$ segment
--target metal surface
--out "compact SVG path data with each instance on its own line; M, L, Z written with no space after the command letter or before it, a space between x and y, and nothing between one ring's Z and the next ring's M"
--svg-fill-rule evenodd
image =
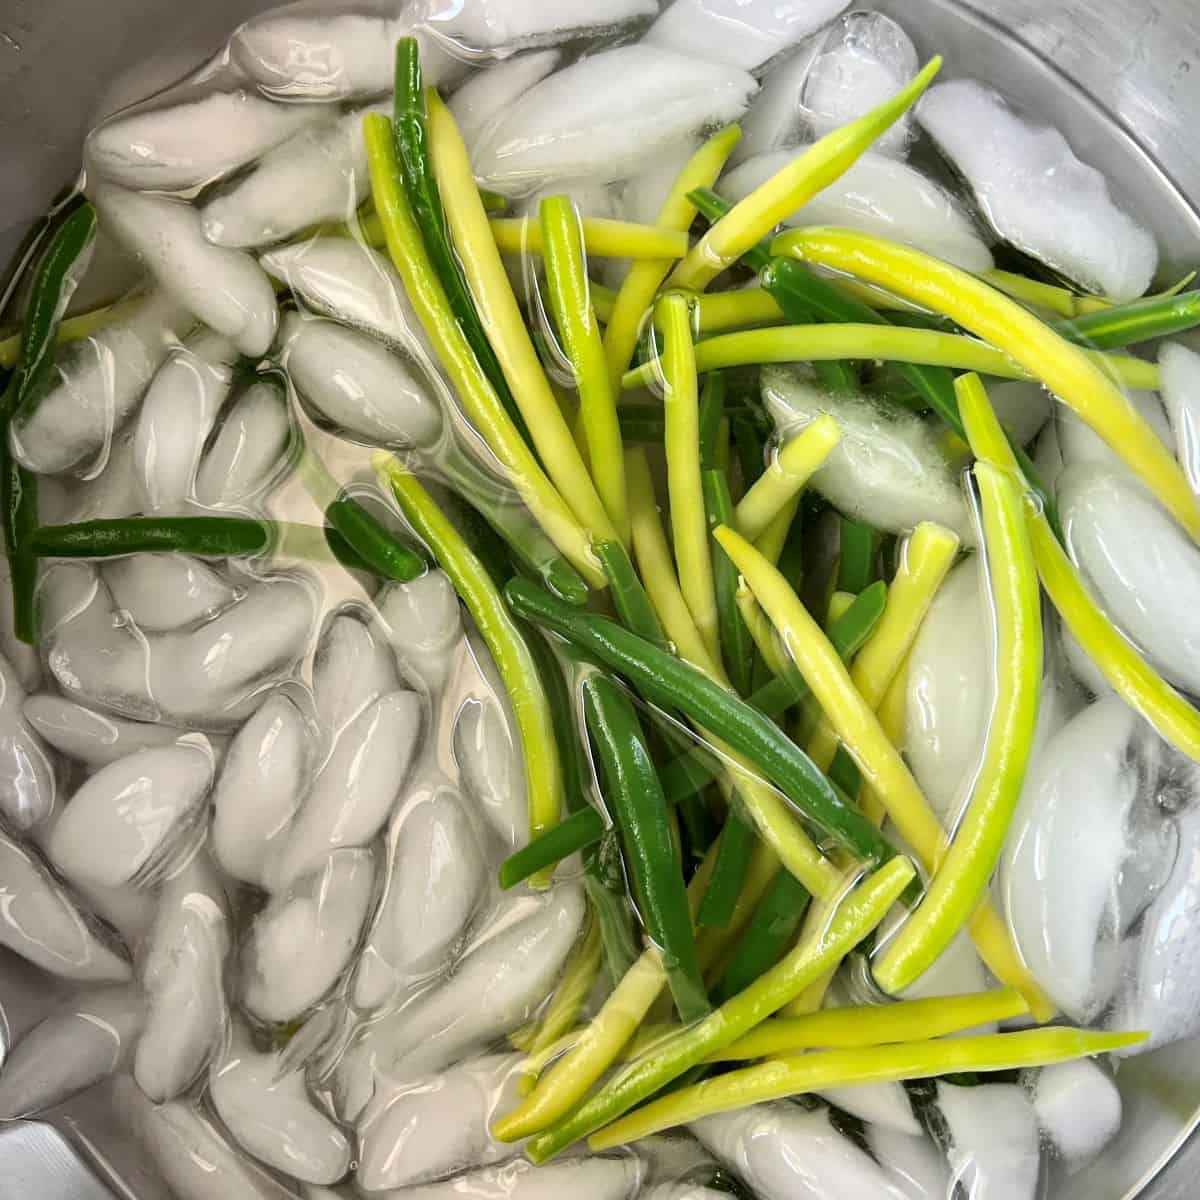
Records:
M1200 28L1199 0L876 0L907 26L923 50L945 52L951 73L981 76L1057 121L1082 157L1102 168L1155 230L1164 251L1164 273L1192 268L1200 259ZM97 114L154 90L199 63L236 23L272 4L266 0L0 0L0 228L0 261L7 260L22 233L77 171L82 135ZM1188 1043L1123 1064L1120 1075L1127 1113L1120 1137L1097 1163L1072 1177L1052 1180L1052 1200L1115 1200L1139 1194L1144 1200L1191 1200L1200 1194L1200 1136L1175 1153L1200 1115L1200 1044ZM4 1130L0 1146L0 1199L67 1196L86 1200L106 1194L70 1165L68 1144L44 1126L20 1125ZM65 1114L59 1123L75 1145L98 1147L140 1193L136 1155L113 1143L98 1113ZM11 963L0 953L0 977L8 987ZM75 1190L62 1190L62 1180L74 1178Z

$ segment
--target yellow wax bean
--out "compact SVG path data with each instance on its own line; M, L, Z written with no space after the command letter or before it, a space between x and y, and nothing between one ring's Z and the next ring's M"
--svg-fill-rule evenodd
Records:
M556 1043L573 1028L599 973L603 956L599 922L593 918L583 938L573 951L538 1029L526 1049L529 1055L538 1055Z
M786 322L786 317L773 296L760 286L716 293L692 293L696 332L700 336L709 336L719 333L762 326L780 325Z
M1039 585L1022 511L1022 495L1017 476L984 461L973 468L980 498L989 583L997 629L997 684L982 759L963 818L919 905L899 929L872 968L875 979L889 993L901 992L927 970L968 920L984 894L1004 846L1020 795L1036 731L1043 667L1042 623Z
M619 388L621 377L632 359L643 322L661 285L671 269L673 258L633 263L618 291L605 331L605 350L614 389ZM730 126L709 138L690 158L673 184L656 217L656 226L686 233L698 213L687 195L696 188L712 187L742 135L738 126Z
M548 475L579 521L594 536L605 539L618 538L543 369L490 230L488 217L476 187L469 158L455 119L433 90L428 95L430 150L455 251L458 256L485 331Z
M996 269L980 273L979 278L1011 298L1047 309L1058 315L1069 318L1080 315L1077 306L1078 297L1068 289L1038 281L1011 272Z
M802 497L798 493L780 509L755 541L756 548L773 564L778 564L792 526L799 510Z
M1062 1028L1049 1028L1020 1032L809 1053L738 1070L673 1093L638 1110L589 1138L592 1150L606 1150L703 1117L777 1099L841 1087L933 1077L949 1073L1003 1071L1049 1065L1119 1050L1146 1040L1144 1032L1112 1033Z
M774 455L763 473L737 505L734 514L734 523L739 532L750 541L756 541L785 505L799 495L811 477L841 441L841 433L836 421L829 414L823 414L791 439Z
M718 1054L710 1061L737 1061L794 1054L805 1050L861 1047L932 1039L992 1022L1010 1019L1028 1013L1028 1006L1017 989L1000 989L983 992L883 1004L827 1009L798 1018L772 1018Z
M686 254L689 244L687 232L619 220L583 216L581 220L583 244L588 256L651 260L674 259ZM544 254L544 242L541 228L537 222L528 218L491 218L490 225L497 248L504 254Z
M968 336L892 325L834 324L792 325L722 334L699 342L696 347L697 370L701 373L731 367L776 363L809 362L849 359L907 362L970 371L1006 379L1030 380L1034 374L1004 351ZM1127 356L1074 349L1091 365L1111 372L1125 386L1156 389L1162 381L1156 364ZM625 374L621 384L626 390L658 384L659 363L652 360Z
M839 178L893 125L914 105L941 68L942 58L936 57L900 92L870 112L823 137L742 200L708 230L671 276L668 285L700 290L812 198Z
M712 659L720 662L719 622L703 492L700 447L698 381L687 300L678 295L665 296L656 308L663 326L663 351L661 360L664 378L665 445L670 513L675 557L681 589L696 625Z
M946 316L1008 354L1084 420L1142 481L1193 537L1200 540L1200 510L1184 474L1171 453L1095 359L1066 340L1022 306L975 277L919 251L864 234L829 228L812 228L777 237L775 251L831 267L885 287Z
M459 324L454 318L444 291L431 264L403 190L390 121L381 114L368 114L363 121L375 205L386 233L389 254L404 283L407 294L443 368L451 379L469 418L507 472L521 498L552 541L594 587L605 588L608 579L590 549L588 538L516 429L479 364Z

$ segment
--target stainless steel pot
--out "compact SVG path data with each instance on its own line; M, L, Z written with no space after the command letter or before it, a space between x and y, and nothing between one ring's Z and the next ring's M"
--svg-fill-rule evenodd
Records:
M1200 4L1195 0L932 0L865 0L864 6L886 9L903 22L923 49L943 51L953 73L977 75L1055 119L1083 158L1103 168L1117 187L1135 195L1136 210L1154 227L1165 255L1164 271L1178 275L1200 263L1200 125L1200 44ZM235 24L277 0L0 0L0 262L8 259L26 229L77 171L82 135L95 116L168 82L196 64ZM1190 1200L1200 1194L1200 1135L1188 1138L1200 1120L1200 1046L1200 1040L1130 1061L1119 1074L1127 1112L1120 1136L1098 1162L1072 1177L1052 1180L1052 1200ZM0 1137L0 1200L101 1195L63 1169L65 1147L48 1131L31 1126ZM132 1167L130 1157L105 1140L104 1130L82 1121L67 1136ZM0 1001L11 962L0 956Z

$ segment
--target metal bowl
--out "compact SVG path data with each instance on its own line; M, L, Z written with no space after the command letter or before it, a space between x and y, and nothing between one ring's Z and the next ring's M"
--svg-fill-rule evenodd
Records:
M1164 256L1163 275L1176 278L1200 259L1200 128L1191 123L1200 115L1200 4L1187 0L875 0L905 25L922 50L944 52L950 72L982 78L1053 118L1082 157L1100 167L1157 235ZM11 257L25 232L78 169L82 136L97 116L157 89L194 67L243 19L274 5L273 0L103 0L3 0L0 21L0 177L0 263ZM1127 1113L1120 1134L1098 1161L1072 1176L1052 1178L1048 1194L1056 1200L1188 1200L1199 1195L1200 1136L1190 1136L1200 1121L1200 1043L1199 1039L1125 1062L1118 1073ZM137 1155L120 1145L108 1112L93 1104L53 1122L64 1137L43 1126L20 1123L0 1133L0 1199L101 1196L104 1190L74 1173L69 1145L77 1146L94 1166L110 1160L130 1186L123 1194L146 1196ZM17 964L0 950L0 1000L12 1010L16 992L40 1008L46 993L16 980Z

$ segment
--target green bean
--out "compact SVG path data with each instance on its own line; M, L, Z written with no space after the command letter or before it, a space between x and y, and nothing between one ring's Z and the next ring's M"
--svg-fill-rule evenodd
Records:
M365 508L351 497L341 496L326 507L325 516L329 523L372 571L383 578L407 582L424 573L426 565L422 557L402 542Z
M697 915L697 925L701 927L720 927L728 924L740 893L757 836L753 826L742 818L735 808L731 806L722 831L712 875ZM789 872L784 871L780 873L791 876Z
M713 1001L719 1006L745 988L776 964L794 940L810 898L806 889L788 872L780 870L776 875L767 893L756 908L752 918L735 949L713 992Z
M7 428L18 410L28 409L38 398L38 386L50 362L63 312L78 281L74 274L89 250L95 234L96 216L93 207L86 202L73 211L55 232L35 270L23 327L18 361L0 405L0 502L5 551L8 557L13 597L14 631L19 640L31 645L37 642L36 588L38 565L29 542L39 523L36 476L24 468L12 455Z
M578 1139L608 1124L726 1046L731 1045L835 966L876 926L916 874L907 859L895 858L861 883L839 907L820 938L801 942L778 964L697 1024L680 1032L621 1071L561 1121L528 1141L525 1152L536 1163L544 1162Z
M878 578L878 557L882 536L872 527L843 516L840 521L840 549L837 586L839 590L857 594Z
M841 799L803 753L768 718L687 663L682 662L603 617L568 607L528 581L515 579L506 588L507 601L518 616L549 628L590 653L608 668L624 676L649 701L668 708L678 708L742 754L805 815L853 853L871 861L889 858L892 850L874 827Z
M736 416L731 418L731 429L741 475L743 491L748 491L764 473L766 468L764 440L760 437L756 423L748 416L742 417Z
M613 604L622 623L627 629L662 649L666 649L668 644L654 609L623 545L615 540L602 540L593 543L593 549L603 566L608 577Z
M680 1019L687 1023L707 1013L709 1006L700 972L684 880L675 859L667 807L641 726L627 693L606 675L595 671L583 681L584 711L606 784L606 792L621 839L632 890L649 937L659 950Z
M721 424L724 414L725 389L724 378L720 372L711 372L706 377L700 400L699 425L700 464L703 470L713 469L717 466L716 459Z
M521 434L528 442L528 431L510 392L492 346L488 341L459 263L450 244L444 209L430 157L428 135L428 116L417 38L407 36L397 41L393 119L394 140L407 195L430 258L454 314L479 363Z
M714 543L710 545L716 598L721 652L731 684L739 695L746 696L751 690L754 647L744 621L737 605L738 573L726 554ZM703 494L709 531L732 520L734 510L725 473L718 470L704 470L702 477Z
M34 553L43 557L78 558L102 558L147 552L180 552L202 557L255 557L269 553L274 540L270 523L248 518L193 516L189 517L139 517L90 521L73 524L41 527L34 534L31 546Z
M563 789L560 758L546 695L526 641L509 614L499 592L491 582L485 569L414 475L408 474L394 457L381 451L373 457L373 466L394 495L410 524L431 550L465 604L492 655L512 705L522 746L529 799L531 838L552 827L561 819Z
M1165 298L1149 298L1053 323L1052 327L1064 337L1079 344L1102 350L1116 349L1162 337L1172 336L1200 326L1200 290Z

